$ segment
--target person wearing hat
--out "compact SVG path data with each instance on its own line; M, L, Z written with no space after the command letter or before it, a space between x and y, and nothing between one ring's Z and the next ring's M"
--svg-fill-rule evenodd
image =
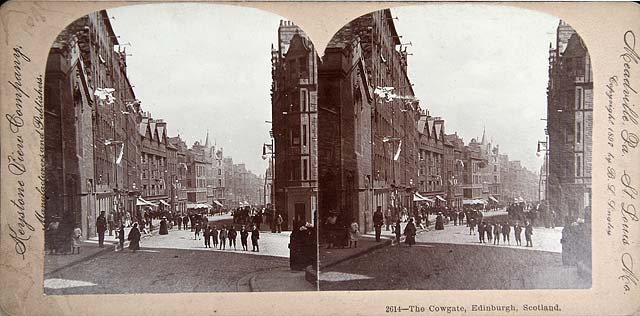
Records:
M252 247L253 247L252 251L257 252L259 252L259 246L258 242L259 238L259 230L255 224L254 224L252 228L251 235Z
M160 222L159 235L167 235L168 233L167 218L163 216Z
M444 220L443 216L441 212L439 212L436 218L436 222L435 227L436 230L444 230Z
M105 211L102 211L98 217L96 221L96 227L99 239L99 246L100 248L104 248L104 242L105 232L107 229L107 221L105 215Z
M381 231L383 223L383 214L381 210L382 208L381 206L377 206L377 209L375 213L374 211L373 217L373 221L375 229L375 236L376 242L380 242Z

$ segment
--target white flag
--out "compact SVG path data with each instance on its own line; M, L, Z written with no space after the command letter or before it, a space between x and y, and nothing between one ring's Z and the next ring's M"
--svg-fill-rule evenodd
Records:
M121 161L123 156L124 148L124 142L121 147L121 149L116 161L116 164L120 164Z
M111 94L116 90L112 88L96 88L94 95L98 97L98 99L102 101L106 101L107 104L111 104L115 102L115 97Z
M399 143L397 151L394 157L394 159L396 162L399 158L401 151L402 140L400 140Z

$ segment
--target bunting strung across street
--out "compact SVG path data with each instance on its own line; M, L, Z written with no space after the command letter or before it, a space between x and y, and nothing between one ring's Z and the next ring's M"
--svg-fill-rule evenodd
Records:
M401 100L418 101L415 97L411 96L403 96L393 93L394 87L378 87L374 89L374 94L375 94L386 102L390 102L394 100Z
M115 100L115 97L111 94L116 90L112 88L96 88L94 95L97 96L100 101L106 101L106 104L113 104Z
M399 158L401 152L402 140L400 140L399 143L397 151L394 157L394 161L397 161Z

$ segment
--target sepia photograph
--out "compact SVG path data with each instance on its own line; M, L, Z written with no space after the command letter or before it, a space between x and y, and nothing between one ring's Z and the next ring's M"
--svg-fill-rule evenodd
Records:
M158 293L173 292L299 291L316 290L315 281L307 282L304 269L316 270L316 235L313 215L317 185L313 171L316 139L311 126L316 123L315 105L293 101L281 80L289 77L281 70L291 57L297 74L311 69L313 47L300 31L274 14L252 8L186 3L127 6L95 12L76 20L58 35L48 55L45 85L45 169L46 177L44 287L46 294ZM296 107L272 116L271 92L282 90L288 106L295 102ZM298 77L292 89L308 84Z
M320 290L443 290L591 288L590 198L591 194L592 77L588 49L573 27L556 17L532 11L495 6L472 5L442 6L400 7L368 13L346 24L330 41L318 66L319 114L319 208L322 221L319 226Z
M274 1L126 2L13 0L0 6L2 59L0 181L0 314L17 315L343 315L427 314L432 315L636 315L639 279L638 244L638 112L640 8L637 3L567 2L488 2Z

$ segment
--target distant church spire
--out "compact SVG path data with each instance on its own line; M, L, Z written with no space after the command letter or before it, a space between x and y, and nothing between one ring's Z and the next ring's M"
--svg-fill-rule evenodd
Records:
M207 128L206 138L204 147L207 148L209 147L209 131Z
M483 132L481 144L486 144L486 139L485 135L486 131L484 126L483 128Z

